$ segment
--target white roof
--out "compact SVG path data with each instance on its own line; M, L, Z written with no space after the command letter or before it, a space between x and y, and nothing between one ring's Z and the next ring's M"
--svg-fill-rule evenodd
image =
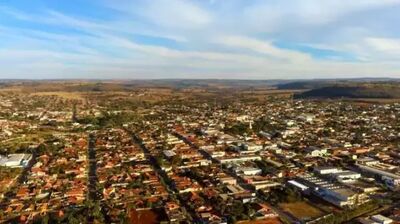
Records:
M176 153L170 150L164 150L164 152L165 156L170 157L177 155L176 154Z
M393 220L389 218L379 214L377 215L375 215L370 218L374 220L375 221L383 223L381 222L383 222L387 223L385 222L389 222L393 221Z
M304 191L304 190L308 190L306 189L310 188L294 180L291 180L287 182L299 188Z
M20 164L25 160L29 160L31 159L31 155L29 154L10 154L6 157L4 156L0 157L0 166L14 166L16 164Z

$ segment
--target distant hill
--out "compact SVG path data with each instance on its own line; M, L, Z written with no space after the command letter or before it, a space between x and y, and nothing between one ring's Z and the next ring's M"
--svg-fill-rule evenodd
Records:
M396 83L392 84L387 83L381 84L370 83L366 84L347 84L328 86L314 89L295 95L295 98L382 98L389 99L400 98L400 83Z
M208 79L201 79L197 80L193 79L155 79L153 80L0 80L0 88L22 87L26 90L39 91L76 91L80 92L91 91L95 91L99 92L104 91L128 91L139 88L168 88L179 89L196 88L219 89L229 88L236 89L264 88L271 89L275 89L275 85L288 81L276 80L230 80Z
M82 79L72 80L14 80L0 79L0 90L5 89L19 89L28 92L51 92L56 91L79 92L83 92L122 91L130 91L142 88L168 88L177 90L188 89L206 89L210 91L215 90L227 89L232 90L252 90L256 89L285 90L307 90L340 85L355 84L362 83L366 84L375 83L400 83L400 79L380 78L355 78L351 79L321 79L299 80L284 80L280 79L270 80L238 80L234 79L230 80L218 79L163 79L141 80L86 80Z
M390 78L352 78L348 79L322 79L300 80L294 80L290 82L281 82L275 85L277 89L283 90L306 89L315 89L319 88L326 87L341 85L356 84L354 85L361 84L387 83L396 82L400 82L400 79Z
M319 88L331 85L333 84L332 82L324 81L297 81L299 82L295 82L285 83L277 85L277 89L284 90L307 89L312 89Z

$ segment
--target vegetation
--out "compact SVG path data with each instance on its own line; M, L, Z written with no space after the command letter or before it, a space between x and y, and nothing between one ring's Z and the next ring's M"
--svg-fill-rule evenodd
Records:
M282 203L278 205L285 211L289 213L295 217L300 220L311 220L322 216L323 212L319 209L304 201L300 201L298 202L286 203Z
M379 203L375 201L371 201L369 202L359 206L358 207L353 209L349 209L339 213L328 216L318 221L317 224L337 224L349 221L362 215L366 213L370 212L379 208Z
M0 194L3 193L5 193L8 189L9 191L9 184L13 179L17 177L22 173L22 169L20 168L16 168L4 167L0 166ZM1 218L1 214L0 216Z
M300 201L302 201L302 197L300 193L297 191L291 188L279 188L281 187L272 189L268 192L259 191L260 196L265 200L269 202L274 205L278 205L280 203L292 203Z
M22 172L22 168L13 168L0 166L0 180L9 179L15 178L17 176Z
M339 85L323 87L310 90L300 94L295 95L296 98L387 98L391 99L396 98L400 98L400 90L397 85L383 84L355 84L351 85Z
M243 123L237 123L233 125L224 129L224 132L234 135L243 135L247 133L247 134L252 132L251 131L249 128L249 124Z
M119 127L126 123L127 123L139 120L137 114L129 112L112 113L108 112L103 112L101 116L97 117L93 116L86 116L78 119L77 122L81 123L82 124L89 124L95 126L99 128L115 127Z

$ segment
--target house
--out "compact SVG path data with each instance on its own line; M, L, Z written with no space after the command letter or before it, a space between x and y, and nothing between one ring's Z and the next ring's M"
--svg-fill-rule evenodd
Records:
M253 215L258 219L274 218L278 217L278 214L273 211L272 208L264 204L260 203L254 203L252 206L252 208L257 212Z
M322 149L318 147L312 146L305 148L305 152L306 152L308 156L313 157L318 157L325 156L327 153L327 149Z
M224 177L219 178L219 181L223 184L235 185L237 184L237 180L235 178L228 176Z
M186 219L186 217L182 211L179 205L173 202L167 202L164 208L168 218L170 222L178 223Z
M170 150L164 150L163 152L166 157L169 158L170 158L176 155L176 153L174 151Z
M264 146L260 145L250 142L246 142L248 143L242 143L242 145L241 145L244 151L252 152L256 152L261 150L264 148L262 147Z
M383 216L379 214L377 215L371 216L371 220L372 220L380 224L389 224L393 222L393 220L387 217Z

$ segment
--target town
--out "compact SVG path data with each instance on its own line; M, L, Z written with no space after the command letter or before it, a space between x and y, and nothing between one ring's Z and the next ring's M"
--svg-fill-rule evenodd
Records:
M293 92L259 89L224 89L152 87L137 87L127 90L109 90L71 91L41 91L39 87L33 91L28 86L26 91L5 89L0 92L0 171L0 223L219 223L317 223L400 223L400 102L376 102L344 100L319 100L293 99Z

